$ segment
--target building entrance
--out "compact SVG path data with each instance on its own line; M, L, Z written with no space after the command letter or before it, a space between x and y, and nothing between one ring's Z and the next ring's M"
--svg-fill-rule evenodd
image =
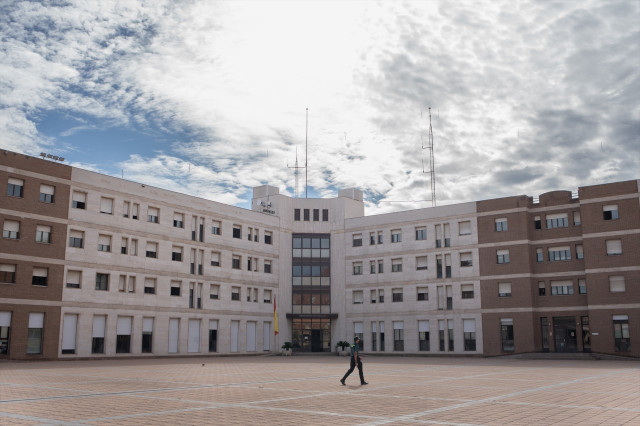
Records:
M554 317L553 322L554 334L555 352L577 352L577 339L576 322L574 317Z
M306 319L294 318L292 321L292 340L293 350L297 352L331 352L331 319L315 319L317 318Z

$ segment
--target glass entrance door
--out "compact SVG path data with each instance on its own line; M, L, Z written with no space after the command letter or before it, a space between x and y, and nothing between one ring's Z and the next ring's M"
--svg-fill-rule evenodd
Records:
M586 316L581 317L582 330L583 352L591 352L591 347L590 338L591 336L589 322L589 318L590 317Z
M555 352L577 352L577 335L575 317L554 317L553 320L554 334Z

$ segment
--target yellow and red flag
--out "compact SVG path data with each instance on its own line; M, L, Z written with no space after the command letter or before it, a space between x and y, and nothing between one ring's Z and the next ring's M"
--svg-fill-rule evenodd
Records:
M276 306L276 301L274 297L274 334L276 335L279 333L278 320Z

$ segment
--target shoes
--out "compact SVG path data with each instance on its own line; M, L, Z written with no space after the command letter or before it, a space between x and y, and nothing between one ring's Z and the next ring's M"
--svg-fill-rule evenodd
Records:
M369 383L367 382L361 382L361 385L366 385Z
M347 385L345 383L345 379L340 379L341 384L344 386Z

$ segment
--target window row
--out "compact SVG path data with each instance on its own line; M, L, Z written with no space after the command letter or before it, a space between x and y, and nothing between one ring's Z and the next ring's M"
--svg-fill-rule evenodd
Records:
M438 320L417 320L416 344L419 351L448 352L455 352L456 332L455 321L450 319L442 319ZM365 335L364 322L354 322L354 335L359 337L361 346L373 352L386 350L385 333L385 321L371 321L370 326L370 343ZM457 333L461 333L462 339L458 342L463 344L463 351L476 351L476 319L462 319L462 324L457 325ZM405 350L405 321L392 321L393 333L392 339L393 343L392 347L393 351L401 352ZM436 334L432 337L430 331L432 321L436 326Z
M301 211L302 213L302 220L307 221L311 221L311 213L313 216L313 221L320 221L320 209L306 209L294 208L294 221L301 221ZM329 219L329 213L328 209L322 209L322 221L326 223Z
M452 274L452 254L445 254L432 256L435 260L435 268L437 278L451 278ZM379 274L384 273L385 267L385 259L369 260L369 274ZM429 269L429 256L416 256L414 262L408 265L418 271ZM473 266L473 256L472 252L456 253L461 268ZM403 272L403 258L391 258L391 273ZM352 275L363 275L365 262L361 261L352 261Z
M435 236L435 248L450 247L451 243L451 225L447 223L443 224L435 224L432 231ZM369 234L369 245L383 244L385 231L371 231ZM463 236L472 234L471 221L467 220L458 222L458 235ZM399 243L403 241L403 232L401 228L389 230L389 241L392 243ZM421 241L427 240L427 226L416 226L414 229L415 241ZM354 233L352 236L352 247L359 247L363 246L363 238L367 237L362 233Z
M7 192L7 196L21 198L25 197L24 196L25 181L22 179L10 177L8 179ZM54 203L55 197L55 186L46 184L39 184L39 194L38 201L45 203Z
M429 288L435 288L436 305L438 310L452 310L454 298L454 285L419 285L415 287L415 297L414 301L421 302L425 302L429 301ZM460 284L458 293L456 285L456 298L465 299L475 299L475 293L474 284ZM371 304L384 303L384 289L369 289L369 300ZM403 302L406 288L397 287L391 289L392 302ZM352 290L352 304L364 304L366 290Z
M18 221L6 219L3 224L3 232L2 236L6 239L12 239L16 240L21 239L21 231L20 233L21 223ZM52 227L47 225L36 225L35 242L48 244L52 243Z

